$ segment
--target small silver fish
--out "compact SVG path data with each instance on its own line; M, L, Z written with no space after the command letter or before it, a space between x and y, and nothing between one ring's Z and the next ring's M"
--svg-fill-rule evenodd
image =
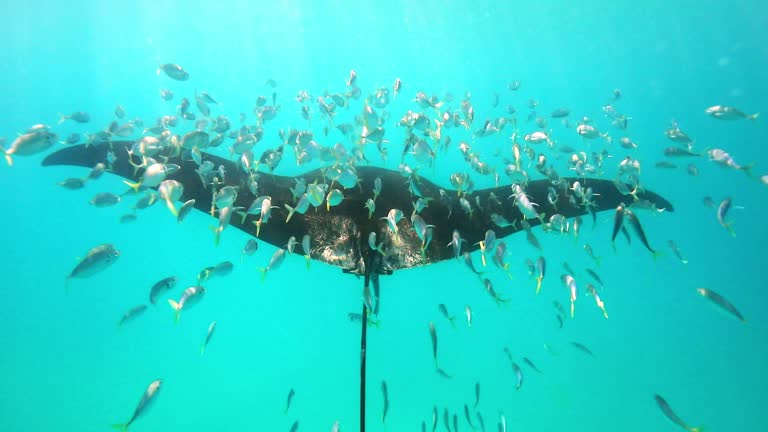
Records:
M302 248L304 252L304 255L306 262L307 269L309 269L311 260L311 250L310 239L311 241L309 234L305 234L302 238Z
M191 306L199 302L202 298L206 290L201 286L192 286L190 287L186 288L178 302L168 298L168 303L175 312L175 320L177 323L180 319L180 315L182 310Z
M467 321L468 327L471 327L472 325L472 316L473 318L471 307L468 305L466 305L465 308L465 314Z
M170 290L177 284L178 278L174 276L170 276L172 277L167 277L155 283L151 288L149 298L151 304L155 305L158 296L162 293Z
M365 206L368 210L368 219L371 219L372 216L375 211L376 206L374 200L370 198L369 197L366 201Z
M733 107L727 106L716 105L708 108L705 111L706 114L714 118L722 120L738 120L742 119L755 120L759 117L760 113L756 113L748 115L737 109Z
M207 332L206 337L202 345L201 344L200 354L203 355L212 337L217 325L216 321L213 321L209 326Z
M674 241L675 240L670 240L669 239L668 244L670 248L678 259L684 264L688 264L688 260L684 258L683 257L678 247Z
M735 237L735 232L733 228L733 221L725 221L726 216L732 207L732 198L728 197L721 201L717 208L717 212L716 214L718 222L720 225L727 229L730 234Z
M286 255L286 249L277 249L273 254L267 267L263 268L258 268L262 273L262 282L266 277L267 272L271 270L275 270L280 267L284 260Z
M89 250L84 259L82 259L66 278L67 288L70 279L77 278L87 278L102 271L114 263L120 256L120 252L111 244L102 244Z
M161 71L165 73L169 78L179 81L185 81L189 79L189 73L185 71L182 67L176 64L161 64L157 70L157 75L160 75Z
M445 247L453 247L454 255L457 260L461 255L461 246L462 242L466 242L461 236L458 230L454 230L452 236L452 240Z
M92 205L100 208L112 206L117 204L121 201L121 197L113 193L107 192L95 194L95 196L88 202Z
M58 183L56 183L66 189L73 190L80 189L84 187L88 178L69 178L65 180Z
M128 310L117 324L119 326L121 326L127 322L132 320L136 318L146 311L147 306L143 304L134 307Z
M116 429L118 429L123 432L127 432L130 425L141 416L143 412L149 408L157 395L161 387L162 380L158 379L150 383L150 384L144 393L133 414L127 423L111 425Z
M194 207L196 201L195 199L191 199L187 201L186 201L181 207L178 212L177 218L177 222L180 223L184 220L189 213Z
M254 239L249 239L244 246L241 252L241 260L246 256L250 256L254 254L258 249L258 242Z

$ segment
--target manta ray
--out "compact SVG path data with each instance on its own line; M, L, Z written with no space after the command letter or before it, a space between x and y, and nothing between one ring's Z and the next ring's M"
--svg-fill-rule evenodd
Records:
M231 218L230 225L278 248L285 248L291 238L300 239L309 234L311 244L309 258L342 268L347 273L364 276L364 293L368 293L372 283L375 306L363 303L361 325L360 406L360 431L365 432L367 324L369 313L378 314L380 298L379 275L390 274L395 270L422 266L457 258L451 245L454 230L460 234L464 251L478 250L488 230L493 230L497 238L503 238L524 229L524 216L517 204L509 185L472 191L464 194L473 212L467 212L459 204L460 192L449 188L443 188L425 178L414 175L407 177L396 171L369 166L356 167L357 185L343 189L344 198L341 203L327 210L323 205L288 217L289 210L285 206L295 206L295 198L291 189L300 178L308 185L316 181L332 184L333 180L326 177L327 171L318 169L295 176L282 176L264 172L248 173L235 161L206 153L203 158L225 169L223 185L239 187L234 206L246 209L257 198L248 187L251 175L258 175L258 196L270 196L273 206L272 219L257 231L253 214L243 218L236 215ZM594 219L597 212L616 209L620 204L642 199L659 209L674 211L672 204L652 191L636 191L634 198L623 194L610 179L579 178L560 178L556 199L548 199L553 182L547 179L529 181L523 189L530 202L535 203L538 216L526 220L532 228L544 222L545 218L557 214L570 218L590 213ZM142 162L129 152L134 142L116 141L108 144L69 146L49 155L43 161L44 166L67 165L91 168L106 160L109 152L116 156L111 165L111 172L133 182L139 182L141 172L134 167ZM170 178L184 185L181 201L195 199L195 209L208 213L212 207L213 187L203 183L195 162L178 156L168 156L165 162L181 166ZM427 199L428 205L420 211L421 218L432 227L432 240L427 244L417 234L409 217L418 198ZM577 180L584 189L591 188L595 200L587 205L575 196L569 186ZM392 208L400 210L404 214L395 233L386 217ZM374 182L381 180L381 191L375 202L375 210L371 215L364 203L373 196ZM371 232L376 234L376 251L368 244Z
M379 272L390 273L394 270L416 267L456 258L453 248L449 247L455 229L463 240L462 251L478 250L488 230L493 230L499 239L522 230L524 217L517 205L509 185L472 191L466 195L473 210L471 214L464 211L459 204L459 192L448 188L442 188L424 177L414 176L409 179L397 171L371 166L358 166L356 170L359 183L354 187L343 189L344 200L327 211L325 205L310 209L304 214L294 213L287 222L288 210L284 205L295 206L295 198L290 190L301 177L309 185L316 181L332 183L323 170L317 169L295 176L284 176L258 171L258 196L270 195L273 207L271 220L262 226L258 235L255 223L259 216L249 215L244 218L234 214L229 225L278 248L285 248L291 237L299 240L307 233L311 241L310 257L355 274L364 274L367 259L372 250L367 239L372 231L385 252L381 257ZM591 188L596 198L590 207L571 197L573 193L568 187L558 189L558 200L547 200L552 181L546 179L529 181L523 188L529 200L537 205L536 211L548 217L557 213L568 218L614 209L622 203L631 203L634 199L645 200L660 209L674 211L672 204L656 193L646 190L637 192L634 197L622 194L611 179L579 178L561 178L561 184L570 185L578 180L584 189ZM134 167L142 161L129 153L133 141L115 141L108 145L76 145L61 149L47 156L41 163L45 166L64 165L90 167L107 160L107 153L111 150L116 157L111 166L112 173L134 182L140 181L140 171ZM177 156L168 158L166 162L180 165L180 169L168 178L183 183L184 191L180 201L195 199L195 209L208 213L212 205L213 187L205 184L196 171L197 163ZM224 185L239 187L234 206L247 209L257 197L247 187L249 175L241 167L239 162L204 152L204 159L225 169ZM410 216L419 195L429 202L419 215L432 227L432 239L426 247L413 228ZM390 209L400 209L404 215L398 224L398 232L394 233L385 219ZM371 216L365 206L366 200L373 197L374 180L381 179L382 187ZM545 221L544 217L526 219L533 228Z

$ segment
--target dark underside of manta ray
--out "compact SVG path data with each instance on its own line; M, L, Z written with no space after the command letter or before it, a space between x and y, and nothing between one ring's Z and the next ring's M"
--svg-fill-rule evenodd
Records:
M446 190L449 201L440 200L440 187L423 178L418 178L418 188L425 199L430 199L428 206L419 213L427 223L434 226L432 239L422 256L422 241L412 229L410 217L416 197L412 196L407 179L398 172L381 168L363 166L356 168L360 186L343 190L345 199L327 212L324 204L316 209L311 207L305 214L296 214L286 223L287 211L283 205L295 206L291 189L298 178L303 177L307 184L323 179L322 171L316 170L290 177L258 172L258 194L271 196L274 207L270 221L261 227L259 239L282 249L293 235L299 242L306 233L311 239L311 258L358 273L371 250L367 243L370 232L376 232L377 240L386 252L384 267L391 270L420 266L454 258L453 248L445 246L451 242L453 231L457 230L466 242L461 250L476 250L487 230L493 229L499 239L521 230L522 215L512 199L506 199L512 193L509 185L474 191L466 197L474 210L471 217L460 208L456 190ZM209 214L212 200L212 188L203 184L194 162L173 156L166 162L180 165L181 169L169 178L184 184L183 201L195 198L195 208ZM555 209L547 200L549 180L536 180L528 183L524 189L531 201L539 205L537 211L546 215L560 214L570 218L588 213L586 206L572 204L568 196L573 193L567 188L559 190ZM79 145L67 147L49 155L43 162L44 166L63 165L90 167L106 160L110 146L104 144L91 146ZM578 180L585 188L591 187L596 196L594 212L613 210L622 202L629 203L634 199L620 193L612 181L599 179L565 178L569 185ZM239 187L235 206L247 209L256 198L247 187L248 178L239 162L204 153L204 159L225 167L225 184ZM112 166L113 173L135 182L139 181L141 172L135 174L127 151L133 142L111 142L111 149L117 157ZM235 214L229 224L255 237L257 216L250 215L244 220ZM400 209L404 214L397 237L390 231L384 218L391 209ZM375 214L369 219L365 201L372 197L373 183L378 176L382 182L382 190L377 200ZM658 208L673 211L672 205L665 199L649 190L637 194L638 198L650 201ZM513 224L502 228L491 221L491 216L494 212ZM530 226L541 224L538 219L529 219ZM141 163L138 157L134 157L134 163ZM499 201L490 198L493 192Z

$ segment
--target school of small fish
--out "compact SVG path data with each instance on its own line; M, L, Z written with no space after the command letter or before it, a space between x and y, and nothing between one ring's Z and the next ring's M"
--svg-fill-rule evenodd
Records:
M553 300L558 329L576 316L577 300L590 296L599 314L608 319L605 285L598 271L609 242L615 252L620 233L629 244L633 236L655 259L662 254L642 226L640 212L659 213L665 211L636 198L645 185L641 180L641 161L631 155L640 146L627 135L631 117L621 111L622 92L615 89L602 109L612 130L597 125L603 121L586 117L576 118L569 108L560 106L545 115L538 100L527 101L527 120L520 121L513 105L496 118L477 122L473 95L467 92L458 100L452 94L432 95L418 90L400 118L388 109L395 98L403 98L405 83L396 78L392 87L380 87L366 93L358 84L358 75L353 69L336 90L313 96L308 90L299 90L293 99L305 128L269 131L270 122L287 111L278 101L276 80L265 81L266 94L257 96L252 117L241 112L237 128L226 114L216 114L220 103L205 91L181 98L169 89L160 90L161 99L171 105L178 99L174 112L165 114L148 126L139 118L125 121L126 109L118 104L114 112L115 120L94 133L73 133L61 142L51 126L36 124L5 145L0 137L0 148L9 167L19 158L48 151L56 145L99 145L126 138L135 140L128 153L140 181L127 182L128 191L95 193L89 202L96 208L123 205L128 197L137 196L128 213L119 219L122 224L136 221L139 213L161 201L180 224L195 205L194 199L178 205L185 186L172 178L181 168L165 162L167 155L181 155L195 161L197 175L210 189L212 200L210 214L219 220L211 229L217 246L232 217L253 218L254 236L285 222L271 219L273 207L288 210L287 224L294 215L314 211L332 212L345 198L343 190L359 186L355 166L370 163L376 154L383 164L393 158L392 130L400 130L406 137L399 151L398 168L413 197L413 209L377 209L381 183L379 179L364 206L370 218L379 213L395 234L407 221L422 241L422 256L436 228L419 214L434 200L443 200L445 196L423 197L418 186L418 173L434 167L440 153L459 152L468 169L451 174L448 180L458 191L459 210L471 217L480 207L473 196L476 178L489 178L495 185L510 184L509 196L491 198L513 200L526 220L540 219L543 233L571 238L578 244L583 219L541 214L524 189L534 175L551 180L548 201L554 206L565 197L591 209L599 197L579 182L563 185L557 170L576 173L578 177L614 175L616 186L627 198L613 213L611 238L581 246L594 266L578 273L564 261L559 300ZM699 176L698 164L712 163L753 177L754 165L738 161L723 148L696 148L693 140L674 120L662 133L672 143L662 151L665 159L654 162L655 168L677 170L683 160L683 170L692 176ZM513 278L506 244L489 229L480 245L480 265L476 265L460 232L455 231L447 248L478 277L479 286L501 307L511 302L487 276L491 266ZM277 170L288 149L292 150L298 167L318 163L325 168L325 176L310 184L296 181L292 202L275 202L271 196L259 195L259 172ZM205 298L208 283L233 272L233 262L225 261L202 268L194 281L168 301L176 321ZM233 207L239 188L225 185L227 173L207 160L205 155L222 147L250 177L248 187L257 198L249 208ZM508 221L496 213L490 217L499 228L520 223L539 256L525 260L530 277L528 288L540 295L553 269L535 233L526 221ZM68 292L73 279L90 278L110 268L121 255L115 245L103 244L91 248L65 279ZM305 235L276 250L260 269L262 281L301 248L309 269L311 257L310 237ZM529 356L504 347L510 370L510 386L521 392L526 372L544 373ZM86 177L65 179L58 184L69 191L86 188L112 166L116 156L109 152L106 160L95 165ZM715 210L714 221L735 236L731 211L735 206L730 196L717 201L707 196L703 203ZM162 379L149 384L129 420L114 426L124 431L144 414L161 389ZM486 430L480 408L480 382L474 387L474 398L463 405L463 416L471 430ZM435 373L448 380L454 376L441 368L438 341L451 336L432 320L428 325ZM149 290L150 305L172 295L181 278L159 274ZM717 105L704 109L705 114L721 121L757 120L759 113L748 114L734 107ZM740 321L747 321L737 308L721 294L709 288L695 288L695 292ZM436 307L452 328L462 321L472 328L473 316L471 305L464 305L464 316L442 303ZM158 66L157 73L175 81L190 81L190 74L181 66L169 63ZM661 396L655 395L657 406L670 421L691 432L700 430L685 423ZM117 324L123 326L145 314L149 306L141 304L128 308ZM512 80L503 93L493 93L492 109L503 99L512 99L522 83ZM59 121L90 125L91 114L79 111L60 115ZM458 414L445 407L441 418L447 431L458 432ZM201 340L200 355L210 348L217 325L213 320ZM378 327L380 320L373 309L373 294L365 292L363 297L370 310L367 325ZM390 410L388 382L381 382L383 424ZM269 136L280 138L280 144L256 156L257 146ZM243 246L240 261L258 252L259 243L253 238ZM668 239L667 247L682 264L689 263L676 243ZM597 358L586 344L574 341L570 347L592 358ZM386 255L373 232L367 240L371 250ZM435 405L429 422L432 432L438 427L440 411ZM499 412L498 430L507 432L507 417ZM284 412L288 413L296 391L290 388ZM494 140L510 144L496 149L485 144ZM349 321L361 322L360 313L348 313ZM768 174L755 179L768 186ZM299 420L293 422L291 432L299 430ZM618 163L613 168L608 163L612 157ZM319 144L336 140L333 146ZM331 429L340 431L338 421ZM561 123L556 130L549 123Z

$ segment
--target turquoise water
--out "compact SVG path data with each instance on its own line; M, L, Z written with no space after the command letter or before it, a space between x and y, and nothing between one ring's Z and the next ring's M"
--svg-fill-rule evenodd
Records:
M0 94L5 95L0 135L10 140L36 123L49 124L62 139L72 132L97 132L110 122L117 103L150 127L160 115L173 114L180 98L205 89L221 102L212 113L228 115L235 126L242 111L252 125L255 97L272 93L264 81L275 78L281 113L267 125L259 150L279 144L278 129L307 126L294 99L297 90L343 92L350 68L357 71L364 95L401 77L404 90L390 106L390 159L384 166L395 169L404 133L393 124L410 108L416 91L455 97L454 108L469 90L477 113L472 130L514 105L522 135L538 129L526 120L528 99L539 99L541 116L562 105L572 109L572 124L585 115L615 138L612 147L596 140L591 146L609 149L605 179L628 152L643 162L642 184L673 202L675 213L637 212L651 243L666 254L656 262L637 240L610 248L611 213L600 213L595 230L587 217L578 243L534 228L550 266L539 297L523 263L540 255L520 233L506 238L514 279L489 270L495 288L512 303L499 309L462 264L453 261L402 271L382 279L381 326L369 329L367 430L416 431L425 420L431 429L432 406L448 410L459 417L459 430L469 430L462 405L474 405L474 383L481 383L480 410L488 430L494 430L503 412L509 430L677 431L655 404L652 395L661 394L688 424L712 431L768 430L763 408L768 400L768 322L762 315L768 300L763 270L767 185L697 157L698 177L687 175L684 160L676 171L654 168L668 142L663 133L673 118L695 141L695 149L723 148L742 164L755 162L755 175L768 174L767 120L723 122L704 115L705 107L731 104L749 113L767 110L768 12L760 2L571 2L503 4L496 2L229 2L213 3L154 1L112 3L80 2L1 3ZM164 385L152 409L131 426L131 431L288 430L297 419L301 430L329 430L336 420L344 431L358 430L359 325L348 322L347 313L360 311L360 281L318 261L307 271L302 257L291 257L261 284L256 266L265 266L275 249L265 243L241 264L240 250L250 236L230 227L215 248L208 228L216 220L196 211L179 225L160 204L144 212L132 225L117 222L134 200L104 210L87 204L96 192L123 191L122 179L108 174L78 191L63 190L56 182L89 172L81 167L40 167L43 155L15 158L14 167L0 166L2 282L0 295L0 431L101 431L128 420L148 383L162 377ZM131 306L145 302L150 285L169 274L181 277L173 296L194 282L199 269L227 259L236 263L232 275L209 281L207 297L174 325L172 311L162 302L119 330L115 324ZM559 280L563 260L569 263L581 288L589 279L583 269L595 267L605 283L606 320L584 292L580 293L574 317L558 330L552 300L568 305L568 293ZM64 278L92 245L113 242L122 253L116 264L92 278L72 281L69 295L64 294ZM454 171L469 171L456 145L472 136L462 129L449 129L454 144L421 174L446 187ZM640 147L630 153L615 143L622 135L601 112L616 87L624 94L615 107L632 118L627 133ZM509 125L500 135L477 140L473 147L504 171L495 151L510 159ZM706 194L716 201L733 196L736 237L731 237L701 200ZM748 322L741 323L696 294L697 287L708 287L734 302ZM446 380L434 372L428 326L431 320L438 328L440 365L454 377ZM581 150L585 145L575 132L550 119L553 139ZM159 63L180 63L192 77L185 83L154 74ZM58 112L89 111L91 123L57 125ZM520 391L504 351L507 346L524 370L525 382ZM390 406L385 425L381 423L381 380L388 383ZM289 150L276 173L288 175L300 172ZM198 351L212 319L219 325L204 357ZM681 264L665 245L674 239L690 264ZM351 122L362 106L358 100L337 117ZM581 248L588 242L602 259L597 268ZM437 309L441 302L457 317L454 329ZM177 93L172 103L159 99L161 87ZM465 304L474 310L471 329L462 317ZM593 358L571 347L571 340L590 347ZM493 179L472 175L479 187L493 187ZM283 413L289 388L297 392L289 412ZM315 111L311 128L322 137L322 122ZM366 154L376 166L384 164L372 147ZM512 79L523 83L517 92L506 90ZM490 107L494 91L501 96L498 108ZM192 123L179 126L174 133L191 131ZM323 144L343 139L334 131ZM520 362L531 358L541 373Z

